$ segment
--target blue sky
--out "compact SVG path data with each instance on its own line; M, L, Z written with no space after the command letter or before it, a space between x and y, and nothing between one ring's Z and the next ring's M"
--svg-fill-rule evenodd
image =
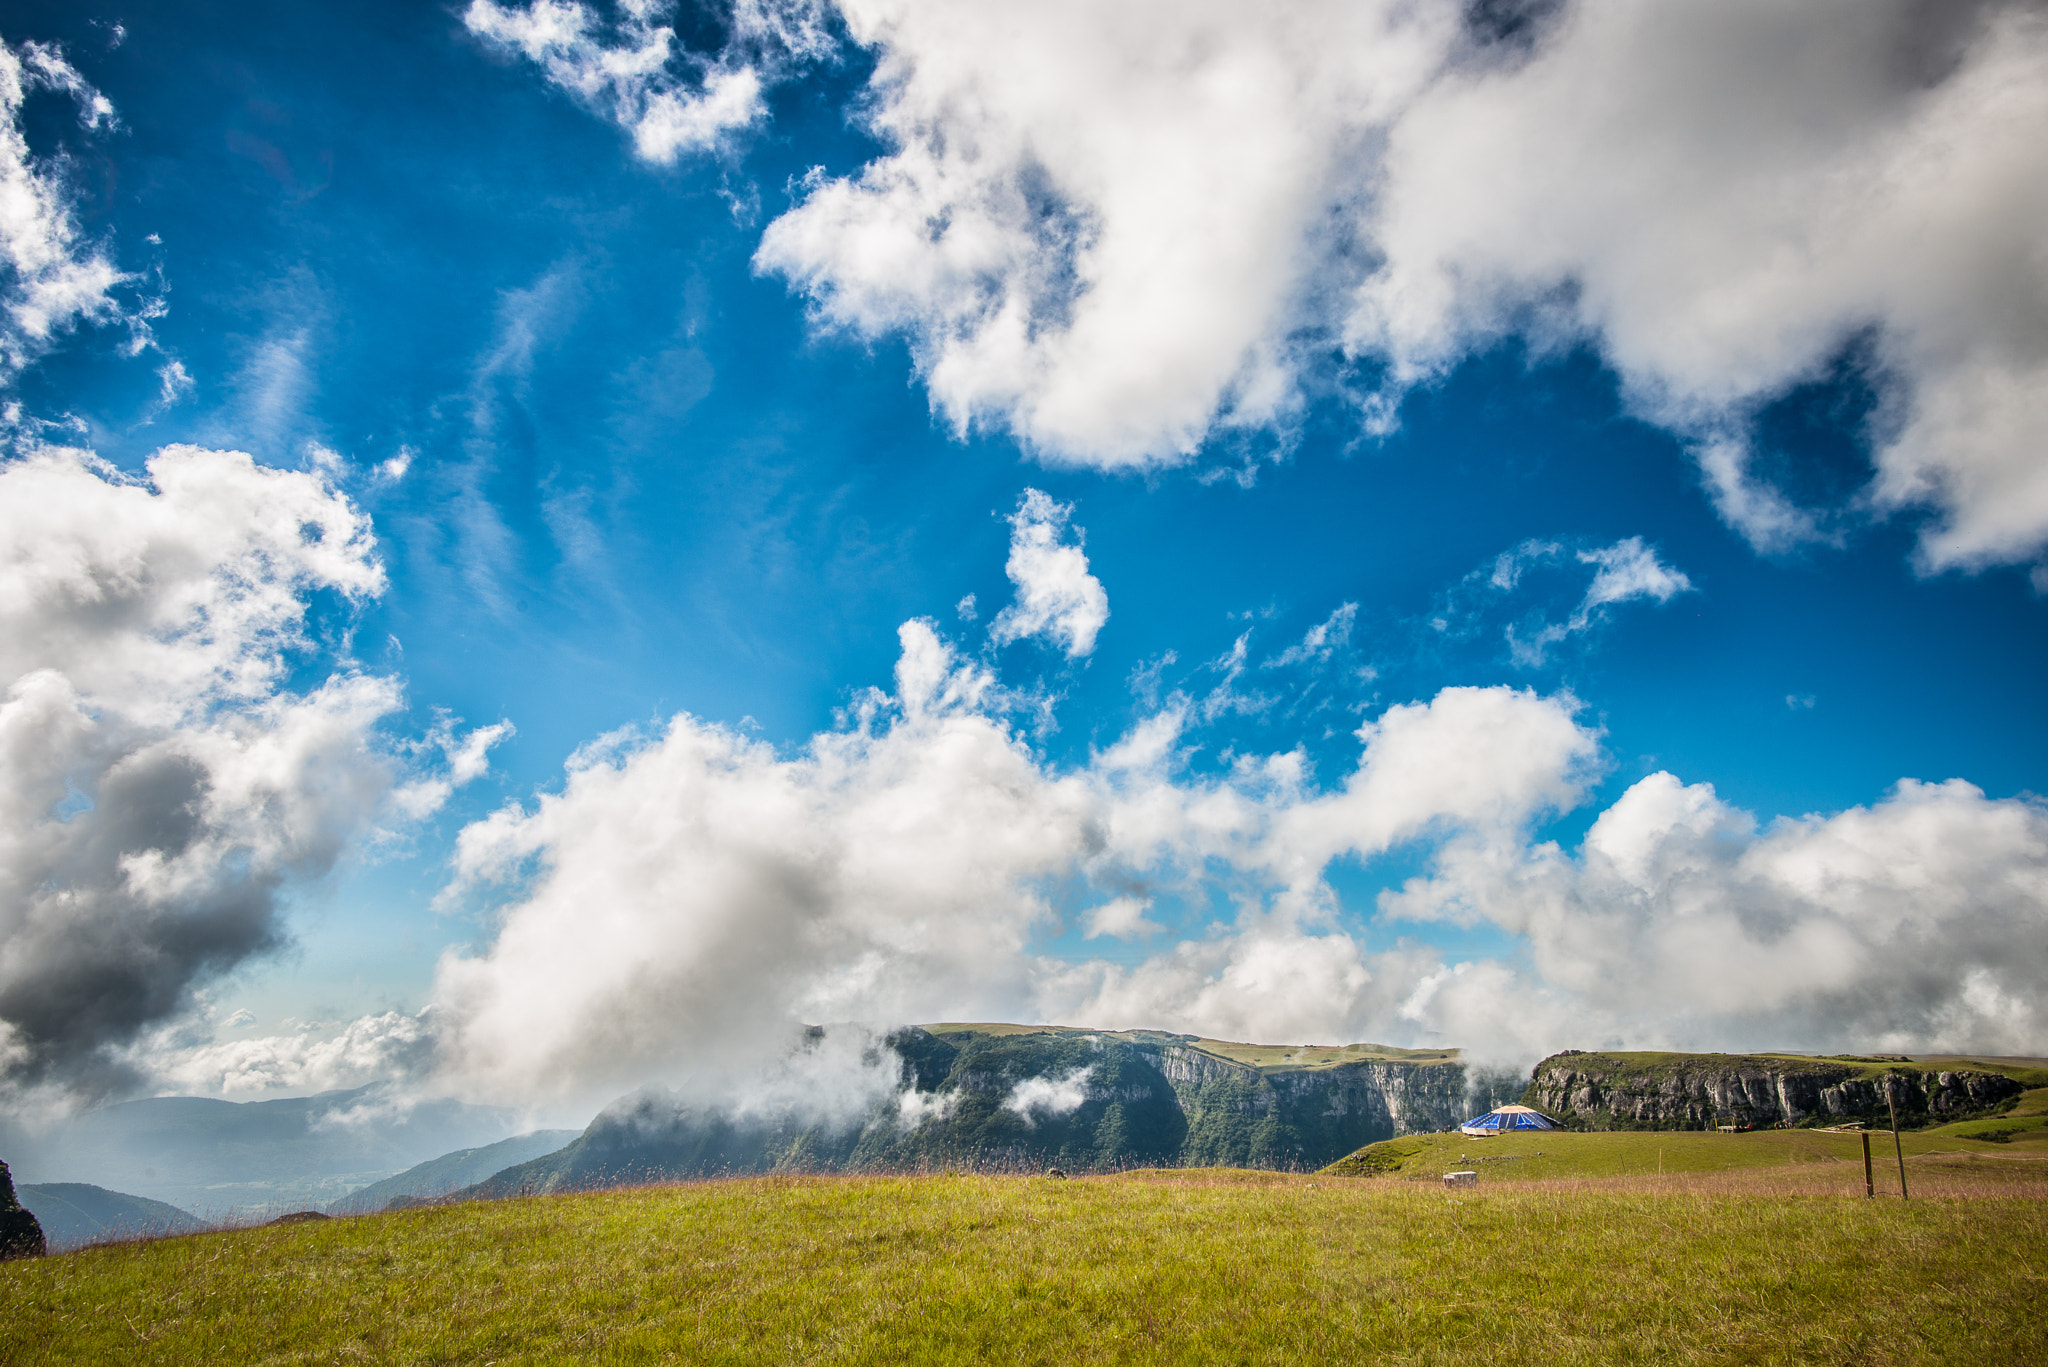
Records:
M8 377L15 457L86 448L145 490L147 462L186 442L295 473L367 518L377 592L294 585L305 623L274 696L301 697L339 673L391 681L403 700L361 732L391 790L447 772L466 780L436 807L360 811L318 855L276 864L275 898L232 946L153 983L118 1026L25 1006L8 1016L41 1088L85 1083L243 1093L346 1082L397 1054L307 1054L364 1020L433 1042L425 1069L502 1097L506 1057L541 1076L584 1077L590 1002L569 1000L531 1059L490 1042L505 998L533 990L499 941L595 897L641 906L592 933L614 958L679 956L636 1020L656 1034L707 983L745 984L748 1021L894 1011L1095 1011L1085 1023L1468 1044L1514 1060L1565 1045L2040 1048L2047 475L2032 414L2048 363L2048 285L2023 249L2002 252L2039 167L2011 173L2000 149L2039 145L2035 104L1978 99L1996 74L2038 95L2047 51L2038 23L1989 4L1964 24L1914 29L1908 6L1835 15L1858 39L1797 80L1742 54L1831 40L1737 7L1690 46L1668 11L1534 6L1505 37L1456 7L1407 18L1228 6L1130 12L1149 38L1073 19L1064 30L1008 36L976 10L950 30L913 4L630 10L312 4L258 16L240 5L15 4L0 38L57 55L115 116L85 127L80 97L45 82L18 117L30 161L62 192L80 259L96 253L126 275ZM900 626L923 618L1001 693L963 706L1028 759L1033 783L1105 783L1094 821L1130 828L1101 758L1148 720L1172 714L1177 756L1160 772L1176 791L1264 803L1255 833L1208 846L1186 832L1113 860L1093 846L986 866L938 896L960 957L906 971L893 994L826 988L904 937L823 873L812 909L753 940L666 930L753 914L654 890L719 857L573 891L571 872L623 818L569 792L564 765L621 727L637 812L671 800L636 756L681 712L766 749L705 773L791 763L894 682ZM1415 820L1333 838L1305 876L1261 842L1361 766L1360 728L1450 689L1541 710L1579 737L1534 766L1524 788L1432 809L1406 788L1385 799ZM1587 832L1642 781L1667 772L1688 789L1708 850L1615 892L1584 848ZM1108 618L1085 650L1060 635L1079 598L999 645L990 628L1028 588L1009 565L1028 490L1060 509L1047 544L1079 549ZM1905 191L1845 228L1835 205L1789 208L1760 181L1830 184L1875 162ZM509 882L456 866L490 813L563 803L512 841L526 862ZM950 869L961 833L852 818L837 840L903 844L904 867ZM1936 125L1974 130L1983 161L1960 190L1926 170L1914 139ZM1589 62L1630 64L1611 107L1559 105ZM1155 930L1087 936L1090 908L1135 896ZM1520 722L1441 741L1488 773ZM508 721L480 776L449 770L455 739ZM1667 144L1637 169L1603 140L1642 124ZM740 73L762 91L741 117L710 110L719 81ZM1934 942L1961 947L1906 983L1879 967ZM1304 785L1286 797L1244 766L1297 755ZM1749 145L1724 128L1736 103L1782 121ZM1144 54L1264 53L1242 70L1211 56L1162 75ZM253 704L219 695L167 726L210 724ZM1201 63L1251 84L1242 109L1205 86ZM1903 87L1870 75L1902 52L1932 73ZM1443 130L1479 127L1519 180ZM699 131L650 143L665 98ZM1911 810L1900 781L1969 783ZM854 779L915 807L920 777ZM1533 164L1506 125L1552 123ZM35 526L17 527L14 571L43 555ZM682 1068L665 1044L631 1065L649 1076ZM1653 79L1661 64L1693 62L1692 88ZM1636 947L1596 964L1587 937Z

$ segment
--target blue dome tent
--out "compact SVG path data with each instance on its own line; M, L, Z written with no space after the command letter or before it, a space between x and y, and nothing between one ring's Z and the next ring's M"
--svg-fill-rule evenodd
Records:
M1460 1125L1460 1133L1475 1137L1491 1137L1519 1130L1551 1130L1560 1128L1556 1122L1539 1112L1527 1107L1518 1105L1505 1105Z

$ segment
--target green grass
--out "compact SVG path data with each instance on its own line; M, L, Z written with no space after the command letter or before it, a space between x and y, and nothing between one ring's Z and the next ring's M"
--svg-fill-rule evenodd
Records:
M1147 1173L1074 1181L982 1177L762 1179L475 1204L96 1249L0 1266L0 1362L169 1363L1461 1363L1515 1359L1548 1363L1958 1363L2048 1361L2048 1318L2039 1311L2048 1268L2048 1164L1924 1155L1913 1159L1913 1202L1839 1196L1843 1164L1818 1161L1658 1178L1493 1181L1454 1194L1422 1183L1223 1171ZM1724 1136L1626 1136L1651 1143Z
M1323 1170L1329 1174L1439 1182L1444 1172L1460 1169L1481 1172L1482 1181L1576 1180L1724 1172L1745 1169L1830 1165L1841 1168L1843 1188L1861 1190L1861 1139L1856 1133L1787 1128L1731 1134L1692 1131L1518 1132L1497 1138L1475 1138L1456 1133L1402 1137L1368 1146ZM2016 1113L1903 1134L1900 1145L1908 1156L1942 1163L1986 1157L1989 1144L1969 1136L1987 1130L2013 1130L2006 1156L2048 1159L2048 1117L2016 1117ZM1892 1192L1897 1191L1897 1170L1890 1131L1871 1131L1872 1154ZM2048 1181L2048 1163L2041 1163L2044 1181Z
M1991 1136L2001 1136L1994 1141L2032 1147L2027 1151L2048 1158L2048 1088L2036 1088L2021 1094L2011 1107L1995 1116L1958 1122L1919 1132L1926 1137L1966 1138L1982 1142Z

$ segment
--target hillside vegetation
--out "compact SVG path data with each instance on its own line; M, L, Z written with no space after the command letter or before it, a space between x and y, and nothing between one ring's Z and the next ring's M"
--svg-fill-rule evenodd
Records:
M1810 1181L1834 1180L1843 1192L1863 1190L1862 1136L1851 1129L1788 1128L1731 1133L1690 1131L1520 1131L1483 1139L1456 1132L1402 1137L1365 1146L1322 1170L1327 1175L1394 1178L1435 1183L1449 1170L1476 1171L1486 1183L1566 1179L1645 1178L1749 1169L1814 1168ZM1917 1166L1944 1177L1974 1171L1979 1159L1993 1162L1978 1175L2039 1172L2048 1183L2048 1086L2023 1092L1996 1115L1901 1133L1899 1147ZM1878 1191L1897 1194L1899 1173L1892 1135L1887 1129L1870 1132L1874 1180Z
M1491 1182L1455 1193L1421 1183L1227 1171L1150 1172L1072 1181L974 1176L761 1178L453 1206L119 1246L0 1266L0 1359L13 1363L1125 1363L1469 1363L1962 1363L2048 1361L2048 1322L2038 1304L2048 1260L2048 1191L2039 1162L1912 1158L1915 1201L1835 1196L1844 1165L1816 1163L1657 1179Z

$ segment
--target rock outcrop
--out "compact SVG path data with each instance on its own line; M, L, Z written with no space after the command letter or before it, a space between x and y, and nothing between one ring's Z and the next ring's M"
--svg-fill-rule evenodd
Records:
M44 1233L35 1215L19 1205L9 1170L4 1162L0 1162L0 1259L43 1256L47 1247Z
M1898 1058L1642 1053L1593 1053L1566 1051L1538 1063L1522 1102L1582 1129L1711 1129L1722 1125L1760 1126L1889 1121L1894 1105L1902 1126L1914 1127L1987 1113L2024 1090L2026 1084L2002 1073L1959 1066L1941 1067Z

